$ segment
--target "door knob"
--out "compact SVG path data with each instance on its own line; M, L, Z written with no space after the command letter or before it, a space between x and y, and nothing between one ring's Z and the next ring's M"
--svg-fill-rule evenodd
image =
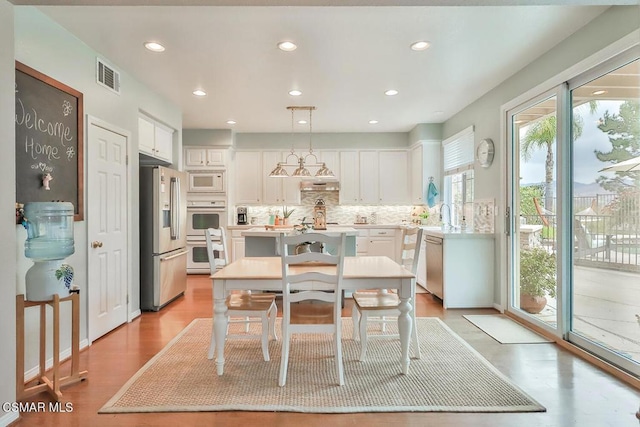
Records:
M92 244L92 248L98 248L103 246L103 243L98 241L93 241Z

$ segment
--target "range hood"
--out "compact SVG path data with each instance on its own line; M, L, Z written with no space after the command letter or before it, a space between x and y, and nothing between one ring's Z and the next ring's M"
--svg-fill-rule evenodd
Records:
M314 181L310 180L305 181L301 181L300 186L300 191L339 191L339 182L334 180L335 181L323 180L316 180Z

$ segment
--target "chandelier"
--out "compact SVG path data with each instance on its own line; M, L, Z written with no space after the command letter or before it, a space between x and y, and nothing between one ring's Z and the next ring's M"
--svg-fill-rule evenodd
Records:
M318 168L314 176L320 178L334 178L335 176L332 171L327 168L324 162L320 163L313 152L312 143L312 111L317 108L314 106L290 106L286 108L291 111L291 119L292 147L284 162L278 162L276 166L269 175L269 177L281 178L292 177L302 178L305 177L313 177L307 167ZM293 141L294 125L294 114L296 110L305 110L309 112L309 152L305 155L302 154L298 155L295 153ZM285 167L294 168L295 168L290 176ZM313 156L313 162L310 161ZM292 159L291 163L288 162Z

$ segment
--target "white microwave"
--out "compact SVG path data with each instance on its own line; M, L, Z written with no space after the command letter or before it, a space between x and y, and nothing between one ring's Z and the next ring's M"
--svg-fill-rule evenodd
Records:
M225 178L225 171L209 171L197 172L189 172L189 192L225 193L226 189Z

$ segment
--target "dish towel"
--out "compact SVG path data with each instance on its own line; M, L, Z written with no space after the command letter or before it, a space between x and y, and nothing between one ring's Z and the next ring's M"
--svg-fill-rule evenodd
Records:
M436 196L439 194L435 185L433 182L430 182L428 186L427 194L427 198L428 206L430 207L434 207L436 202Z

